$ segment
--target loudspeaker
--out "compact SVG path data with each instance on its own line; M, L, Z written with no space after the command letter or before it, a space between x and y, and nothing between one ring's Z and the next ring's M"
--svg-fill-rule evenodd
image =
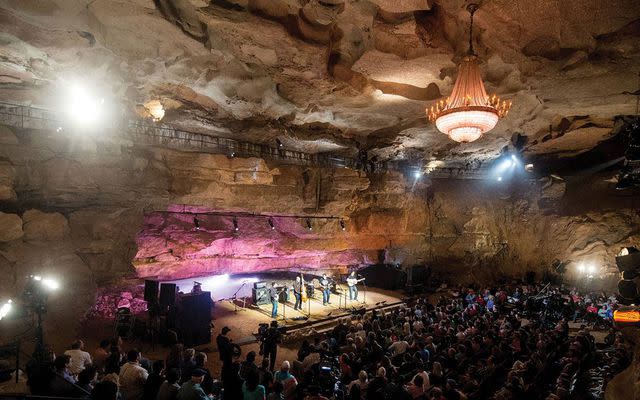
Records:
M200 292L202 293L184 295L180 297L180 314L179 319L183 342L186 346L191 347L209 343L211 342L211 321L212 301L210 292Z
M269 296L268 289L266 288L257 288L252 289L252 298L255 305L261 305L268 304L271 302Z
M280 286L282 287L277 287L277 289L279 293L279 302L281 303L285 303L288 301L289 293L288 288L284 286Z
M176 299L176 284L172 283L160 283L160 292L159 299L160 305L164 307L171 306L175 305Z
M258 282L254 282L253 288L256 289L265 288L266 286L266 281L260 281Z
M618 283L618 287L619 293L624 298L619 301L624 304L629 303L635 302L638 296L638 290L637 285L634 281L628 280L620 280Z
M314 295L314 288L313 284L308 283L310 284L306 284L307 296L309 297L313 297Z
M159 282L154 280L145 280L144 293L144 299L145 301L150 303L154 303L158 301L158 296Z

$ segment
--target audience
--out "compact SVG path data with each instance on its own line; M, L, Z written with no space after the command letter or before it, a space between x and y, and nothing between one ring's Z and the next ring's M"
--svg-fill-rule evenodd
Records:
M619 332L608 328L604 343L596 343L590 329L610 326L613 312L617 307L616 297L552 287L539 294L540 287L524 285L514 286L505 285L495 288L455 288L430 297L417 297L390 312L375 311L340 320L335 327L323 335L317 335L302 342L293 362L283 361L279 370L272 372L272 351L265 352L258 368L256 352L249 352L242 363L234 361L227 327L217 339L223 346L222 385L225 399L262 400L303 400L343 399L356 400L411 399L429 400L488 399L504 400L527 399L563 400L579 397L578 377L595 368L604 368L604 384L630 363L630 352ZM80 339L65 354L55 358L46 386L48 395L116 400L190 400L221 399L207 364L207 355L174 342L165 360L143 363L140 352L131 349L123 360L121 340L115 339L111 341L103 340L94 352L93 364ZM569 319L583 324L570 330ZM37 383L30 376L30 385ZM186 380L180 387L181 377Z

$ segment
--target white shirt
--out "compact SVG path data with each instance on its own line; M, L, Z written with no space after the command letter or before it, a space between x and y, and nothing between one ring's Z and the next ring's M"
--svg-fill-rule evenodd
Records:
M408 342L404 341L397 341L390 345L388 349L392 352L394 356L397 355L405 353L409 347L409 346Z
M92 360L90 354L86 352L79 349L71 349L73 350L68 350L63 354L70 356L70 361L69 370L72 374L76 375L85 369L86 366L92 364Z
M120 388L124 400L138 400L142 398L144 390L144 384L148 377L148 372L136 362L129 362L124 365L121 368L119 376Z

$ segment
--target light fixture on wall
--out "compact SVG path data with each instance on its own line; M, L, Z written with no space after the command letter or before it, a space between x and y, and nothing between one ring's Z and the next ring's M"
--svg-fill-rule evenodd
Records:
M344 220L342 219L341 218L339 222L341 230L344 231L346 230L346 225Z
M234 230L236 233L239 229L238 224L238 221L236 217L233 217L232 221Z
M308 230L312 231L310 230L312 230L312 226L311 221L308 217L306 220L306 223Z
M429 120L435 123L438 130L444 133L457 142L471 142L479 139L482 135L495 127L499 118L506 116L511 106L511 101L502 100L494 95L490 97L486 93L480 73L478 58L473 49L473 16L478 8L477 4L472 3L467 6L470 16L469 50L459 67L458 75L451 95L447 99L442 99L426 110Z
M271 229L274 230L275 230L275 226L272 218L269 218L268 221L268 223Z

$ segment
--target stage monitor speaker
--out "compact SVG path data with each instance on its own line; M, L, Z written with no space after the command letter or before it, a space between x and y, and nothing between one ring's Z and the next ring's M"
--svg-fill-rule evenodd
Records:
M154 280L145 280L144 293L144 300L149 303L154 303L158 301L159 282Z
M180 330L183 342L186 346L191 347L206 344L211 342L211 320L212 306L211 293L206 291L196 294L188 294L180 297L180 314L178 318Z
M306 285L307 295L308 297L312 297L314 296L314 292L315 288L313 284L310 283Z
M176 299L176 284L172 283L160 283L160 292L159 299L160 305L164 307L171 306L175 305Z
M289 291L288 293L288 288L284 286L276 287L279 294L279 302L281 303L285 303L288 301Z
M254 282L253 288L256 289L266 288L266 281L257 281L259 282Z
M253 302L255 305L259 305L270 304L271 302L269 298L269 292L267 288L255 288L253 289L252 290L252 296Z

